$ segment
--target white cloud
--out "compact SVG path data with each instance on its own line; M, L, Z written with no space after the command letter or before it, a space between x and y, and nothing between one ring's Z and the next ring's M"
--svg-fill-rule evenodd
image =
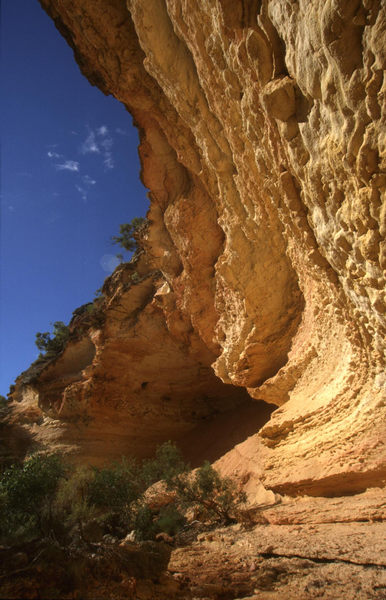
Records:
M113 169L115 165L113 158L112 151L111 151L113 144L113 139L110 135L106 135L101 142L101 146L103 147L104 163L105 168L108 169Z
M56 165L57 170L65 170L73 172L79 172L80 169L79 162L71 160L66 160L64 163Z
M105 153L104 160L104 164L107 170L108 169L113 169L115 166L114 160L113 160L111 152L107 152L109 153Z
M124 136L128 135L127 132L122 129L118 127L118 128L115 129L115 132L121 135L125 135Z
M102 140L101 144L103 148L106 152L110 150L111 150L113 143L113 139L109 136L107 137L106 137Z
M83 200L86 201L87 201L87 191L85 189L78 185L75 185L75 187L79 193L80 193Z
M56 152L48 151L47 154L48 157L51 158L59 158L62 156Z
M96 180L92 179L89 175L85 175L82 179L83 179L84 184L87 185L91 186L96 184Z
M90 132L86 139L83 143L81 147L81 151L83 154L94 153L100 153L100 149L96 141L96 139L95 132L91 131Z
M109 128L105 125L102 125L94 129L90 129L86 139L81 146L81 150L82 154L101 154L103 157L103 163L106 170L113 169L115 165L112 153L113 142L114 142L109 132ZM90 181L88 184L93 185Z

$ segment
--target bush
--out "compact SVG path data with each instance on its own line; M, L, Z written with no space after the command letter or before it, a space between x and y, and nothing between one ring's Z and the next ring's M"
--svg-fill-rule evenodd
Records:
M195 513L202 518L221 522L227 524L236 521L236 515L239 505L246 501L246 497L245 493L238 491L236 485L231 479L221 477L217 471L206 461L194 474L186 472L177 476L170 482L169 487L177 493L177 501L180 506L194 509Z
M122 459L121 463L116 463L110 468L93 468L93 476L88 485L88 495L90 502L101 508L118 511L124 510L126 506L138 498L142 491L142 487L139 475L139 470L135 460Z
M51 339L51 335L48 331L43 333L39 332L36 334L36 338L35 343L38 348L41 352L44 352L46 356L55 355L61 352L64 348L69 336L69 329L62 321L58 321L53 324L53 336Z
M181 453L175 444L169 441L156 448L155 458L143 461L141 471L141 478L143 479L145 488L161 480L165 481L169 485L175 478L178 475L189 470L189 466L184 461Z
M133 459L124 459L110 467L98 468L80 467L70 470L58 456L37 454L31 457L21 466L13 466L5 470L0 478L0 532L4 540L15 540L51 535L65 542L70 539L75 526L83 539L88 537L83 533L95 522L103 532L122 537L134 529L138 540L152 539L162 531L175 536L186 523L185 512L192 508L198 518L227 524L234 521L238 506L245 500L245 495L237 491L235 483L226 478L222 478L208 462L192 474L174 443L168 442L157 449L155 457L139 463ZM145 492L157 481L164 481L166 488L173 492L170 503L157 510Z
M16 537L27 538L39 534L44 535L48 533L52 525L52 507L59 481L65 475L65 467L59 456L53 455L33 455L21 466L13 465L2 472L0 479L0 500L2 508L0 520L0 532L3 537Z
M132 252L138 250L138 243L137 236L138 232L147 222L146 218L140 217L136 217L129 223L125 223L120 225L120 234L111 238L114 244L117 244L125 250ZM123 258L121 254L122 260Z
M10 403L8 399L2 395L0 395L0 419L6 415L9 412L10 408Z
M177 534L186 524L187 520L185 516L179 508L175 504L171 504L162 508L156 521L156 525L158 532L165 532L169 535L173 536Z
M89 498L88 489L93 477L93 473L91 469L84 466L80 466L75 469L69 477L63 478L59 481L55 499L53 505L53 512L56 518L56 523L62 523L62 533L65 533L76 525L82 530L83 524L93 519L96 515L95 507L91 503Z

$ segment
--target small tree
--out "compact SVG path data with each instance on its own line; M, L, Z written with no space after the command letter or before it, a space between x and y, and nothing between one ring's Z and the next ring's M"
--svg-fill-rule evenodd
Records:
M146 218L142 217L137 217L132 219L131 223L125 223L120 225L120 234L116 236L112 236L113 243L118 245L127 251L132 252L136 251L138 247L138 242L135 234L136 234L141 227L146 223Z
M68 339L69 335L69 328L62 321L58 321L53 324L53 333L51 338L51 333L47 332L42 333L38 332L36 335L35 343L39 350L49 355L54 355L62 351Z
M205 518L219 521L225 524L229 524L236 521L235 515L240 504L246 502L246 496L244 492L238 491L235 482L228 478L221 477L218 473L207 460L202 466L194 472L184 472L176 477L169 483L169 487L176 492L177 498L177 503L182 507L193 508Z
M177 476L189 470L189 465L186 464L180 451L174 443L169 440L157 448L154 458L143 461L141 471L141 476L144 482L145 489L151 485L161 480L165 481L167 485L172 485L171 484Z

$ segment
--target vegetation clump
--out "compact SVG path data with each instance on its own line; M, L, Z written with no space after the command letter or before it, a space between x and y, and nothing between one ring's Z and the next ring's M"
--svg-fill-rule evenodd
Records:
M69 467L60 456L36 454L27 459L23 465L14 465L4 470L0 476L0 543L32 539L37 536L50 536L67 544L76 531L81 538L86 540L92 522L101 534L121 538L133 531L136 540L152 540L161 532L174 536L186 525L188 512L198 520L228 524L236 520L237 508L246 499L230 479L224 478L207 462L193 473L173 443L169 442L159 447L154 458L140 462L133 459L124 459L108 467ZM159 481L164 493L168 498L164 506L158 507L148 489Z
M70 466L58 455L36 454L30 457L22 464L16 464L0 472L0 597L29 597L31 586L38 591L39 597L89 597L89 590L107 581L126 581L128 577L135 583L138 578L155 580L167 569L171 551L170 542L184 544L195 539L200 527L212 527L214 523L230 523L236 519L238 507L243 498L231 481L222 477L207 463L192 473L174 444L169 442L159 447L154 458L142 461L126 458L107 467ZM204 522L202 526L196 520Z
M0 479L0 538L2 542L9 542L47 535L52 527L54 518L53 507L59 482L66 475L66 468L60 457L55 455L46 455L34 454L22 465L13 465L2 472Z
M7 414L9 410L9 407L10 403L8 399L5 396L1 395L0 396L0 418L1 418Z
M138 232L147 224L147 219L143 217L134 217L130 223L125 223L120 225L120 230L119 235L111 237L113 243L118 245L125 250L130 252L134 252L138 250ZM123 254L118 254L117 256L119 260L123 260Z
M52 357L60 353L64 348L69 336L69 328L61 321L57 321L53 323L53 330L52 334L49 332L38 332L36 335L35 343L38 348L47 358ZM40 353L40 358L44 355Z

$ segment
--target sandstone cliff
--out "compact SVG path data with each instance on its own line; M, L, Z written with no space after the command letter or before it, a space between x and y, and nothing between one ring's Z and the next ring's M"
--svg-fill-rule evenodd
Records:
M27 433L35 444L60 447L95 462L130 451L143 456L164 439L191 439L195 449L205 428L208 444L200 452L214 460L229 451L217 464L246 483L251 499L258 490L272 500L275 494L344 495L383 485L386 477L384 344L385 340L385 133L384 122L385 10L381 0L346 1L244 0L239 2L182 0L40 0L72 48L80 68L91 83L120 100L132 114L140 132L141 177L150 191L149 228L143 239L144 251L131 266L120 266L105 284L99 321L81 317L71 325L76 332L63 354L34 377L18 378L11 426Z

